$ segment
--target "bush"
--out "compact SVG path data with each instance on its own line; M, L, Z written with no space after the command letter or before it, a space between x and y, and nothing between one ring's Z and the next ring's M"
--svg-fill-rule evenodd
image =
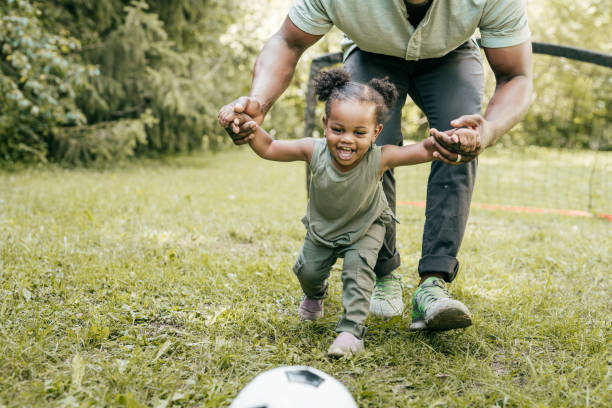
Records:
M137 1L107 0L88 2L72 0L54 0L45 2L44 13L34 0L14 0L0 7L2 22L0 29L0 85L3 97L0 101L0 158L11 161L55 161L83 165L120 160L137 154L185 152L203 147L216 148L225 142L215 118L218 108L235 96L246 92L249 80L255 49L226 47L217 40L236 18L226 11L231 2L215 0L205 2L177 1L170 6L163 0Z
M53 136L66 126L81 125L87 123L85 117L75 104L76 94L83 85L88 75L95 74L95 69L74 62L69 56L80 49L80 44L78 40L67 33L52 34L45 29L40 21L41 11L26 0L10 0L0 7L0 93L0 157L5 160L16 161L45 161L48 155L49 143Z

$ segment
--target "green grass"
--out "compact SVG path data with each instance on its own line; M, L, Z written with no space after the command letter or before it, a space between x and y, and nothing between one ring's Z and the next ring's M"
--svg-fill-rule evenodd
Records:
M304 165L265 162L243 148L228 152L137 163L109 170L28 169L0 174L0 407L45 406L207 406L225 406L256 374L275 366L302 364L317 367L344 382L361 407L446 406L606 406L612 398L611 301L612 223L603 219L508 213L473 209L460 256L460 274L449 290L472 310L475 325L465 330L437 334L409 333L409 318L386 321L370 319L364 355L332 361L324 353L334 337L333 327L341 312L339 268L335 266L324 320L307 324L298 321L296 310L301 293L291 268L305 235L300 219L305 209ZM404 300L408 304L416 282L424 209L404 206L399 207L399 250L403 256ZM499 165L505 154L499 151L482 160L475 201L486 202L487 197L506 204L517 193L488 182ZM398 170L399 200L417 200L426 166ZM530 160L534 175L549 167L544 160ZM572 182L567 196L579 195L582 186ZM507 171L502 175L516 183L520 176Z

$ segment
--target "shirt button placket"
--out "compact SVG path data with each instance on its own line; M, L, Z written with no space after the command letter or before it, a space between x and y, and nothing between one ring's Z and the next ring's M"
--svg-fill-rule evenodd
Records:
M419 59L419 50L420 46L418 44L420 43L421 31L419 28L413 34L409 40L406 52L406 60L410 59L417 60Z

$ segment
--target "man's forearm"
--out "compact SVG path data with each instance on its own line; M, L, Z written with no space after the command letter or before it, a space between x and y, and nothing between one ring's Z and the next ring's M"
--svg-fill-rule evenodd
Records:
M249 96L256 98L261 104L265 113L274 103L287 88L291 81L298 61L301 55L302 50L291 48L283 38L277 34L270 38L263 48L256 61L253 74L253 79Z
M522 119L526 115L531 99L533 87L531 77L520 75L499 83L489 103L484 116L491 126L490 140L486 141L486 146L492 145Z
M532 82L532 46L529 40L517 45L501 48L486 48L485 52L489 63L495 75L497 83L495 91L489 103L484 116L490 128L488 134L488 140L484 140L484 148L493 145L503 135L507 132L525 116L531 100L533 87Z
M323 36L308 34L300 29L287 17L279 31L270 38L260 53L255 64L250 96L258 100L262 106L264 115L273 104L288 87L294 74L297 63L303 52L310 46L319 40Z

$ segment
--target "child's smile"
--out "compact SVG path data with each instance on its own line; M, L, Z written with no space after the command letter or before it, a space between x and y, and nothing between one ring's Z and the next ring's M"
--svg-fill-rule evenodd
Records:
M338 146L337 149L338 155L340 159L345 161L350 160L353 156L355 152L356 151L347 146Z
M369 103L363 103L352 100L333 100L331 107L329 117L323 118L327 142L335 167L341 171L347 171L355 167L362 159L382 129L382 125L376 123L375 116L376 105Z

